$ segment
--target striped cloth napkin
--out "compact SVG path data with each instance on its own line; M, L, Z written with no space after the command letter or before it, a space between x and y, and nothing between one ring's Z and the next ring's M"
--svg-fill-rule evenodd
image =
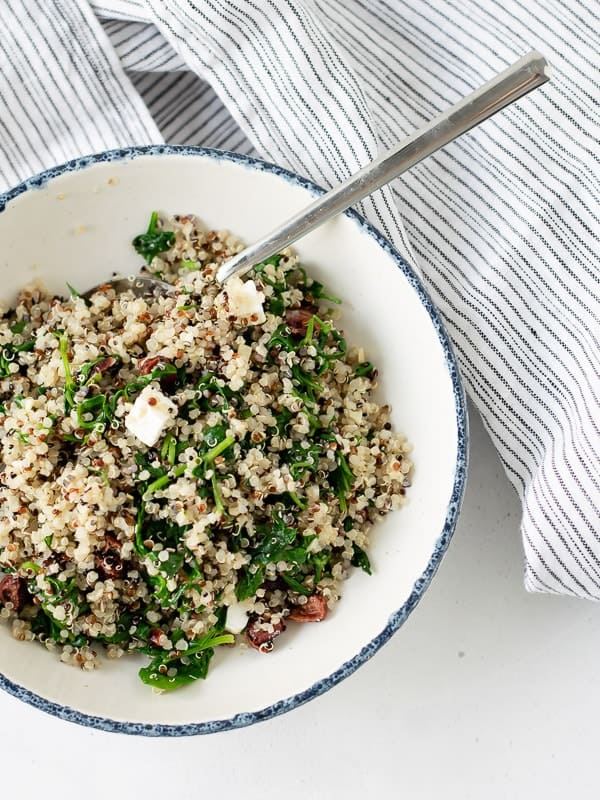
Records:
M261 155L328 186L335 184L534 46L554 64L553 82L445 149L363 203L362 211L423 275L453 338L468 391L483 418L523 506L522 530L526 559L526 588L600 599L600 317L598 249L598 62L600 22L594 0L365 0L50 0L4 0L0 5L0 188L6 188L37 171L81 154L127 145L162 141L210 146Z

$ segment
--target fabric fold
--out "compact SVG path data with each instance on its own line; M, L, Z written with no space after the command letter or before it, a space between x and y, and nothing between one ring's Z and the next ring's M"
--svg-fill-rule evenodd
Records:
M429 3L424 0L251 0L104 0L87 5L70 0L7 0L0 10L2 69L0 88L0 180L7 186L46 166L84 152L161 139L255 153L331 187L535 46L555 67L551 83L458 140L364 202L360 209L422 274L454 341L469 395L480 412L522 505L526 588L600 600L600 316L598 216L598 53L600 42L594 6L587 0L559 6L540 0L472 0Z
M10 186L36 172L80 155L109 148L161 140L160 134L139 95L135 92L102 27L88 6L73 0L6 0L0 6L0 48L2 52L0 98L0 141L3 157L0 161L0 180L4 186Z

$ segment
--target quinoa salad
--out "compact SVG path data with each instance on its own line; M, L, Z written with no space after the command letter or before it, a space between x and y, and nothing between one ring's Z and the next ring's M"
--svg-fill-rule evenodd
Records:
M243 248L229 232L206 230L194 215L164 218L153 212L147 231L133 238L133 246L145 260L145 272L173 284L173 291L147 297L105 285L84 298L71 286L66 300L35 284L22 290L13 308L0 310L0 616L18 640L39 642L64 662L92 670L102 659L142 652L149 662L139 670L140 679L158 691L172 690L206 677L215 648L238 644L267 654L288 626L324 620L340 599L344 580L357 568L370 574L369 539L377 519L402 505L412 472L407 439L392 430L388 407L374 401L378 373L361 348L348 346L339 325L340 302L309 276L289 250L257 266L247 279L232 278L221 287L214 276L219 265Z

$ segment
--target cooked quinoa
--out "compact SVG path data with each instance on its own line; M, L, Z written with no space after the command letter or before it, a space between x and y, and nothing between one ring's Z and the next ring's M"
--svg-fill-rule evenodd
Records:
M242 247L227 231L206 231L193 215L161 219L153 213L148 231L132 241L147 261L147 271L173 284L173 292L147 298L106 285L85 299L73 289L67 300L50 294L41 286L28 286L0 320L0 614L18 639L39 641L65 661L92 670L103 648L109 658L140 651L151 658L139 677L160 692L205 678L215 646L239 643L267 653L288 624L323 620L340 598L342 583L356 566L371 574L368 551L371 528L378 518L402 505L412 468L407 440L390 429L389 408L374 401L377 373L360 348L349 348L338 325L339 302L308 276L289 250L258 266L245 282L233 277L223 288L215 280L216 267Z

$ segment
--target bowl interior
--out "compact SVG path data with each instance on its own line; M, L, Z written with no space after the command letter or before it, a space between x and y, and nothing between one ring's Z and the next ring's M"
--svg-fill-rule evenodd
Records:
M101 669L89 674L64 665L40 646L16 642L5 627L0 627L0 670L8 679L55 703L92 715L120 721L174 725L220 720L265 708L321 682L353 658L385 629L391 614L403 605L429 563L445 524L462 447L457 422L457 402L445 347L413 285L387 250L352 217L342 216L305 237L296 247L309 271L343 300L343 328L350 343L361 343L380 372L380 396L391 404L395 429L406 433L414 446L415 475L404 509L388 515L372 532L373 577L356 570L346 585L343 599L324 624L291 626L268 657L242 648L216 654L208 680L170 695L157 696L139 681L136 671L145 659L129 657L114 661L104 659ZM250 242L308 203L312 191L280 174L209 154L189 155L174 153L96 163L57 176L9 201L0 218L0 303L11 304L22 285L39 278L52 290L64 294L66 280L82 291L109 277L112 272L137 273L141 261L130 245L132 237L145 229L151 211L196 213L209 227L226 228Z

